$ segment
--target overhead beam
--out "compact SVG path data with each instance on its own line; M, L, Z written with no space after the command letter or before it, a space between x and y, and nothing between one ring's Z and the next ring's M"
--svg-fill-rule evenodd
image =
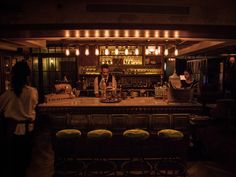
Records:
M188 47L184 48L180 50L179 51L179 56L185 55L193 53L209 48L216 46L221 45L225 43L224 41L204 41L200 42L196 44L194 44Z

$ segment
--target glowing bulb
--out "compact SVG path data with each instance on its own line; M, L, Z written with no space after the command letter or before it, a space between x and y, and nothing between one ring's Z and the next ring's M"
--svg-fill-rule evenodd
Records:
M129 53L127 46L125 50L125 55L128 55Z
M168 49L166 48L165 47L164 54L166 57L169 53Z
M160 54L159 50L160 52L159 47L160 46L156 46L155 53L155 55L159 55Z
M135 55L139 55L139 50L137 46L135 50Z
M148 55L149 54L149 50L147 46L145 50L145 55Z
M118 47L116 47L115 50L115 55L118 55L119 53Z
M65 54L67 56L71 55L70 54L70 50L68 49L66 49Z
M85 55L88 56L89 54L89 47L86 47L85 51Z
M110 51L109 53L109 50L107 46L105 50L105 55L109 55Z
M80 55L80 52L79 48L76 48L75 55L78 56Z
M98 56L99 54L99 50L97 46L95 50L95 55Z
M178 56L179 52L177 48L176 47L174 52L175 56Z

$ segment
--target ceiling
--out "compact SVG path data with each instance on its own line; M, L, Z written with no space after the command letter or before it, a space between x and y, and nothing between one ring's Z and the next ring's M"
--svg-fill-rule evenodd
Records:
M71 29L68 30L60 29L60 27L47 29L27 27L21 28L16 28L13 30L6 30L11 28L0 29L0 49L5 50L15 51L19 48L27 49L30 48L44 48L52 46L87 45L125 45L129 44L134 45L166 45L170 50L170 55L173 55L173 53L175 46L179 49L179 56L193 56L202 55L213 56L234 55L236 52L236 35L234 29L222 28L224 27L216 28L212 27L204 28L196 27L180 28L180 30L175 30L170 27L164 29L164 27L158 28L147 26L147 29L139 28L135 29L131 28L131 29L123 27L121 28L117 28L111 27L106 29L101 27L96 29L85 28L85 29Z

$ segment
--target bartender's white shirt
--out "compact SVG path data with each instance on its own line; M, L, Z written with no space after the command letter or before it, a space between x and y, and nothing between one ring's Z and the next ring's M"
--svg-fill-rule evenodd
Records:
M99 89L100 83L98 83L98 77L96 77L94 81L94 93L97 94L99 93ZM117 84L116 80L114 76L112 76L112 90L116 90L117 86ZM103 79L107 79L108 81L108 77L106 78L102 77L101 81L100 81L101 83Z
M16 96L13 90L8 90L0 96L0 111L4 109L4 116L7 118L12 118L18 121L22 121L27 120L34 121L36 116L35 108L38 102L38 93L36 89L32 87L28 86L25 86L22 91L20 98ZM25 124L19 123L18 123L15 130L15 134L20 135L21 135L25 134L25 130L26 130ZM33 130L33 123L29 128L29 129Z

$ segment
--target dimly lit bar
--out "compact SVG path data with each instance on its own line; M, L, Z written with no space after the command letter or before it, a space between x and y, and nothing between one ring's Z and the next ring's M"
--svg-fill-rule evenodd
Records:
M234 2L230 0L219 2L208 0L202 2L195 0L190 1L186 0L181 1L173 0L157 1L151 0L109 1L105 0L99 1L90 0L86 1L43 0L39 1L1 0L0 5L0 158L0 177L103 177L107 176L174 177L232 177L236 175L235 165L236 151L236 68L235 64L236 50L236 16Z

